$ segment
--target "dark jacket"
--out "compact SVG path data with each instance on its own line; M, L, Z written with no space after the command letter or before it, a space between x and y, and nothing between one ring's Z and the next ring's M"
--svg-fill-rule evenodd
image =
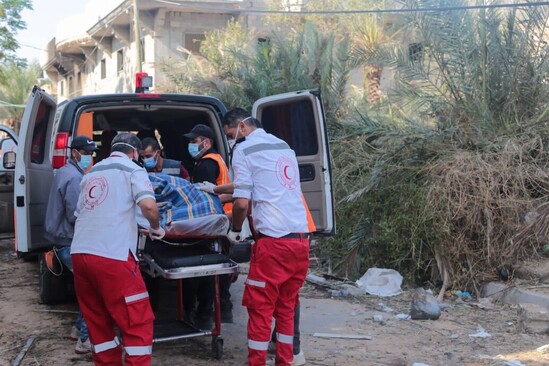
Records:
M50 191L47 209L45 219L45 238L53 244L60 246L70 246L74 233L74 225L76 220L75 213L76 208L80 191L80 183L83 177L84 173L72 159L66 165L57 170Z

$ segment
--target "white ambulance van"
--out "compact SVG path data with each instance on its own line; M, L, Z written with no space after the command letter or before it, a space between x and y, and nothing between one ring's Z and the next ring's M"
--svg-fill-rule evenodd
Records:
M188 140L183 135L188 132L197 124L207 124L214 131L218 151L228 162L229 148L221 123L223 116L227 110L220 100L208 96L142 93L129 94L89 95L64 101L58 105L52 97L36 86L32 91L26 107L18 136L8 129L0 127L18 144L16 151L10 151L3 154L4 168L14 170L15 250L20 257L39 255L41 272L40 291L42 301L46 303L62 302L65 297L64 290L60 290L59 282L53 278L48 279L44 253L52 248L52 244L44 239L44 220L50 187L56 170L64 165L70 155L69 146L74 136L82 134L92 137L100 145L102 131L135 132L139 137L156 136L162 145L165 157L181 161L190 170L194 162L187 151ZM297 155L302 188L317 228L317 235L329 235L334 233L335 227L329 152L323 106L318 90L304 90L259 99L254 105L252 113L262 122L265 130L285 140Z

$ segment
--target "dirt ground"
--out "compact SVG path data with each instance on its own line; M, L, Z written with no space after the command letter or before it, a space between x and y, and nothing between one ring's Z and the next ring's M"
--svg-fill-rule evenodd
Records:
M327 291L308 284L302 291L302 346L309 365L388 365L397 366L427 365L431 366L484 365L521 365L536 366L549 365L549 355L538 352L536 348L549 343L549 336L523 334L516 332L517 310L509 306L500 304L489 304L491 308L483 309L473 302L449 301L439 320L433 321L399 320L394 314L409 313L410 292L389 299L370 296L330 298ZM91 365L90 355L79 356L74 353L74 342L66 338L77 310L76 304L53 306L38 304L38 266L36 262L26 262L15 257L11 240L0 240L0 365L11 365L23 355L20 365ZM235 307L235 323L223 326L222 332L225 343L223 360L219 361L212 357L209 336L154 344L152 365L246 365L246 312L241 306ZM371 336L370 340L323 338L314 333ZM241 300L243 274L232 289L235 306ZM491 335L486 338L474 338L469 335L479 332L479 326ZM25 353L24 346L34 336L36 341ZM174 288L166 285L163 291L170 291ZM392 308L394 312L388 312L386 307ZM373 320L375 314L378 321Z

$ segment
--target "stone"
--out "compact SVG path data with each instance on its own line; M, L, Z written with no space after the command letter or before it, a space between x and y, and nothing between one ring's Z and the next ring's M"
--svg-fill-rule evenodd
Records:
M520 332L524 332L538 334L549 334L549 309L540 305L524 303L519 305L518 310L518 323L517 327Z

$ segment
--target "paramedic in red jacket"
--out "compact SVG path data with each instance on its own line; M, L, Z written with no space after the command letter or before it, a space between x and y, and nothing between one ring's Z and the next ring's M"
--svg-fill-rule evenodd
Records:
M149 231L152 239L161 239L165 232L159 225L158 211L151 184L145 169L136 164L141 148L141 140L131 133L122 133L113 138L111 155L94 166L83 178L77 207L75 231L71 247L76 292L80 307L87 322L93 350L93 360L96 365L150 365L151 360L154 317L136 255L137 231L136 212L139 208L150 224ZM126 361L122 360L121 341L116 337L115 326L120 330Z
M303 204L297 160L294 152L287 143L271 134L266 133L258 120L252 117L243 109L237 108L228 112L223 119L223 128L228 138L240 141L234 148L232 163L234 172L233 215L232 227L228 237L233 241L240 241L240 231L251 201L252 203L251 214L258 239L253 247L248 277L246 281L242 304L248 309L248 361L250 366L265 365L271 332L272 318L276 319L277 328L276 365L290 365L293 359L294 311L298 297L298 293L303 283L307 272L309 260L309 251L308 228L305 208Z

